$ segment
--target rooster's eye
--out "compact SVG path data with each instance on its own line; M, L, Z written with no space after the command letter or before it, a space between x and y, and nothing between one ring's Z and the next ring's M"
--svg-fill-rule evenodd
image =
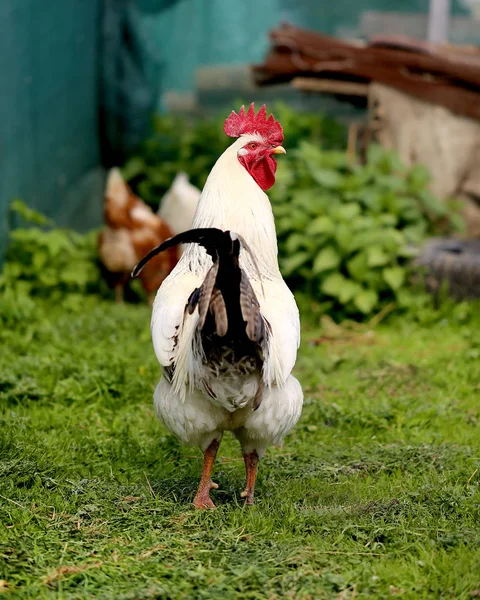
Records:
M256 149L257 145L256 143L250 143L249 146L250 149L252 150Z

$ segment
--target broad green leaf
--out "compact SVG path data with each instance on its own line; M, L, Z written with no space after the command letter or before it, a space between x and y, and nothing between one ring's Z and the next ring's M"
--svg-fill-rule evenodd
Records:
M395 291L399 289L403 284L405 280L405 269L401 267L397 266L383 269L382 274L384 279L391 288Z
M145 200L155 195L154 189L154 185L152 181L148 179L144 179L146 180L141 181L137 188L138 190L138 195L144 200Z
M136 177L144 173L146 169L146 167L144 159L138 156L134 156L128 160L126 164L122 167L121 172L123 177L127 182Z
M307 226L306 233L310 235L323 234L334 234L335 226L331 218L327 216L320 216L316 218Z
M74 261L61 271L59 275L62 282L75 285L81 287L86 285L91 282L93 283L99 274L93 263L82 261Z
M310 218L308 214L305 210L294 208L291 213L290 218L290 222L291 228L302 231L304 231L310 221Z
M361 291L361 287L356 283L348 279L339 273L333 273L326 278L321 285L321 291L326 294L336 298L343 304L345 304Z
M361 210L359 204L351 202L333 208L331 212L331 216L337 220L346 221L352 221L360 215Z
M392 192L384 192L380 197L381 207L384 212L379 216L382 217L387 214L398 216L402 214L404 210L404 204L401 197L397 194Z
M277 235L280 236L289 232L292 230L291 224L291 220L289 215L288 215L281 217L276 220L276 225Z
M16 262L7 262L3 268L3 274L5 278L12 281L17 279L21 277L24 271L23 264Z
M377 290L378 291L386 287L381 271L377 269L369 269L365 277L364 283L365 287Z
M310 173L314 180L322 187L329 189L335 189L341 186L342 182L341 175L336 171L332 169L320 168L315 165L310 164Z
M286 217L290 214L291 208L291 207L288 202L277 202L279 203L273 202L272 206L276 220L278 225L278 219L281 217Z
M293 197L293 206L300 209L310 215L317 215L325 211L329 204L329 197L325 195L322 191L317 188L310 188L308 189L295 191ZM290 212L292 209L292 204L289 204Z
M276 172L275 177L275 187L281 186L290 187L294 184L295 176L294 170L289 165L286 161L281 161Z
M405 242L414 244L421 243L425 236L427 231L427 223L420 221L414 225L410 225L404 228L403 231L405 238Z
M419 191L427 187L431 180L431 176L428 170L425 166L421 165L414 165L409 171L407 177L407 181L414 191Z
M45 264L46 264L48 259L47 253L44 249L39 249L33 256L32 263L35 268L36 269L40 270L39 269L43 268Z
M10 210L15 213L22 217L27 223L32 223L38 225L53 225L53 222L44 215L27 206L26 203L19 199L14 199L10 206Z
M372 211L377 211L380 205L379 196L379 191L371 187L367 188L359 191L355 194L355 200L360 202L368 209Z
M313 262L313 266L312 270L314 274L317 274L324 271L336 268L340 264L341 258L339 254L335 248L331 246L327 246L327 247L321 250L315 258Z
M345 282L341 289L340 293L338 297L342 304L347 304L351 300L358 294L359 294L362 288L359 284L349 279L345 279Z
M300 143L298 148L295 153L297 157L304 161L311 161L315 163L321 164L323 159L323 153L319 147L303 139Z
M296 251L304 247L305 236L299 233L291 233L288 237L285 244L285 248L288 254L291 255L295 254Z
M465 219L463 215L459 214L451 214L450 217L450 222L453 230L459 232L464 232L466 227Z
M55 257L60 254L64 254L66 252L75 252L75 246L69 237L68 233L64 230L60 229L55 229L48 232L46 242L51 257Z
M397 248L405 244L405 239L402 232L393 228L374 228L374 229L355 232L350 242L349 247L351 251L358 250L375 245L380 246L392 253L396 252Z
M352 224L355 231L359 231L367 229L371 229L376 226L376 221L374 217L370 216L364 216L362 215L355 218Z
M325 278L320 287L321 291L328 295L335 297L340 297L341 291L347 280L342 274L338 273L332 273Z
M379 215L377 220L378 224L387 226L391 226L395 227L396 226L398 222L398 217L393 214L382 214L380 215Z
M397 176L397 174L393 173L389 170L388 174L379 174L376 179L376 184L384 190L389 192L393 192L396 194L404 193L406 191L407 185L404 179Z
M346 154L343 150L339 151L332 150L328 151L321 151L322 165L327 168L333 169L342 174L342 179L345 169L349 166L348 162L348 158Z
M52 268L47 268L40 271L38 275L38 279L44 286L49 287L53 287L58 285L59 281L59 274Z
M378 297L377 293L373 290L364 289L354 296L353 303L362 313L367 314L371 313L373 309L374 309L378 302Z
M357 253L354 257L347 262L347 268L351 276L358 281L363 282L366 278L368 274L368 265L367 256L366 252L362 251Z
M367 249L367 263L369 267L382 266L389 263L391 259L389 255L386 253L382 247L378 245L374 245Z
M341 223L336 227L335 234L335 238L338 244L342 250L346 252L350 251L351 247L352 235L352 229L350 223Z
M411 259L419 255L420 250L419 247L418 247L411 245L407 245L402 247L398 250L398 255L399 257Z
M437 216L444 216L447 212L447 208L444 202L443 202L432 193L429 189L425 188L418 193L419 200L422 207L431 214Z
M281 264L282 268L282 271L285 276L289 276L293 274L297 269L305 263L310 260L311 256L309 252L299 252L282 260Z

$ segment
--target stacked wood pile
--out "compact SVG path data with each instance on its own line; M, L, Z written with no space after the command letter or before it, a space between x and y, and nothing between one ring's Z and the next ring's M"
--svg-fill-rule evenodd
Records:
M336 38L284 24L270 33L271 47L263 64L253 67L254 79L260 85L297 80L297 86L306 89L353 95L367 94L366 84L373 82L383 84L427 102L445 107L456 114L480 120L480 49L473 47L459 47L421 42L401 36L377 36L365 44L342 41Z
M375 141L388 148L396 148L405 164L422 163L428 168L433 177L431 188L440 198L458 198L463 200L467 237L480 237L480 48L473 47L430 44L401 36L376 36L367 43L353 43L284 24L270 33L271 47L263 64L252 67L257 85L290 82L292 86L307 92L330 93L356 104L361 103L369 109L367 126L361 126L363 143L367 140ZM349 135L349 149L356 136ZM350 133L358 131L357 124L353 124Z

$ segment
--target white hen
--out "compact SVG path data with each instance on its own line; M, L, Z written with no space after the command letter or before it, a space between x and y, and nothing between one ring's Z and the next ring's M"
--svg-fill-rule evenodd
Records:
M256 116L252 103L247 114L243 107L238 114L232 112L225 122L226 134L238 138L218 159L209 176L199 202L193 224L193 228L213 228L234 232L245 241L249 251L238 249L239 263L237 275L232 271L231 278L211 279L212 255L217 260L220 253L208 253L203 246L190 243L176 267L163 283L155 298L151 326L152 339L157 359L164 368L164 376L155 390L154 401L156 412L168 429L187 445L198 445L204 454L203 473L194 503L197 508L214 507L209 491L217 486L211 481L212 466L224 431L231 430L240 442L246 466L246 488L242 495L248 504L252 503L258 461L270 444L279 445L300 417L303 400L301 385L291 374L295 362L300 336L299 314L294 298L281 276L278 265L276 233L271 205L265 192L275 181L276 162L273 155L286 152L282 146L283 134L280 124L271 117L267 118L265 105ZM241 294L241 285L235 282L239 272L252 287L252 304L258 301L264 333L258 344L249 344L245 336L247 320L232 309L226 295ZM228 314L228 334L218 330L213 305L201 321L201 309L186 310L195 298L204 294L210 280L209 302L223 294Z
M161 199L159 208L157 213L170 227L176 235L191 228L194 216L201 193L199 189L190 183L186 173L178 172L170 188Z

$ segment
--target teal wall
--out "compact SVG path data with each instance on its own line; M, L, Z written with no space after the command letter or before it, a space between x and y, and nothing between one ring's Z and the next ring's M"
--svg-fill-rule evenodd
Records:
M98 220L99 216L90 206L92 194L97 193L103 184L98 138L98 65L100 0L0 0L0 256L5 246L7 231L7 209L12 199L18 197L61 222L67 222L86 227Z

